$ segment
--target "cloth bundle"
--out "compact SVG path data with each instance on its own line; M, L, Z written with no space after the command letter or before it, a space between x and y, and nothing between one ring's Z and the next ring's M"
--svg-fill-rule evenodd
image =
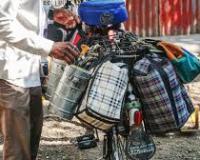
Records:
M184 87L180 82L170 61L166 58L153 53L146 56L140 60L136 62L133 66L132 77L132 81L134 86L137 90L137 95L141 100L143 106L142 107L144 118L145 126L148 131L152 133L158 133L176 130L182 127L185 123L191 114L194 110L193 106L189 97L188 96Z
M108 62L103 63L99 69L98 69L90 83L88 87L84 98L82 104L78 110L76 115L80 120L85 122L91 125L96 128L103 130L109 130L113 125L117 124L120 120L122 107L123 107L123 102L125 95L126 90L128 83L128 70L126 64L122 63L111 63L110 61L106 61Z

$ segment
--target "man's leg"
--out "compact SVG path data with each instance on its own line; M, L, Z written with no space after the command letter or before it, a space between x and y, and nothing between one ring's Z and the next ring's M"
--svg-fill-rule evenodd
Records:
M3 155L4 159L9 160L35 160L37 155L41 133L42 128L43 116L41 96L41 87L36 87L28 89L17 87L3 80L0 80L0 123L1 131L3 135L4 139L4 144Z
M25 89L18 87L15 86L5 81L1 80L0 81L0 114L1 132L3 135L4 144L3 153L3 159L6 160L30 160L30 129L29 108L29 104L30 100L29 93L29 89Z
M2 131L4 140L3 157L4 160L30 160L30 143L29 139L30 135L30 131L29 124L30 124L29 119L27 116L23 117L23 116L12 109L2 109L1 112Z
M41 87L35 87L30 89L30 97L31 95L30 104L30 115L31 133L30 141L31 143L31 160L35 160L37 156L41 134L43 122L43 115L42 100L42 96Z

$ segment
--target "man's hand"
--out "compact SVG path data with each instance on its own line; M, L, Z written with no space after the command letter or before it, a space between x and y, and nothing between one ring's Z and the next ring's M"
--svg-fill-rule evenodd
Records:
M56 22L65 26L65 28L69 29L74 28L80 23L80 20L77 15L76 16L73 12L66 9L62 9L64 8L60 9L55 9L53 15L53 20Z
M80 53L76 46L75 46L69 42L55 42L52 48L50 55L51 56L57 59L64 60L69 64L73 63L76 57L77 58L80 54Z

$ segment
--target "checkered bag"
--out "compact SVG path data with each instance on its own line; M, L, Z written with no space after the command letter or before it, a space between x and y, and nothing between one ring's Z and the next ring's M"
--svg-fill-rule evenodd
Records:
M121 111L126 90L128 82L128 69L125 63L112 63L108 61L102 64L96 72L87 89L85 96L81 105L77 112L77 116L80 120L85 122L94 127L103 130L108 130L114 125L120 121L120 119Z
M133 65L133 69L132 71L133 77L131 78L140 98L143 105L143 112L145 124L147 131L154 133L158 133L176 130L181 128L185 123L191 114L194 110L193 106L189 97L188 96L184 87L180 82L170 61L165 58L160 56L156 54L152 54L143 58L137 62Z

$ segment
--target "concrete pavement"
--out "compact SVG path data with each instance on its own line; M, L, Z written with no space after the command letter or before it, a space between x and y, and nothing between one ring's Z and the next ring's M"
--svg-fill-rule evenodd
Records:
M172 42L183 47L188 50L196 54L198 54L199 57L200 55L200 34L191 34L193 35L188 35L172 36L166 36L158 37L154 37L152 38L164 40L167 41Z

